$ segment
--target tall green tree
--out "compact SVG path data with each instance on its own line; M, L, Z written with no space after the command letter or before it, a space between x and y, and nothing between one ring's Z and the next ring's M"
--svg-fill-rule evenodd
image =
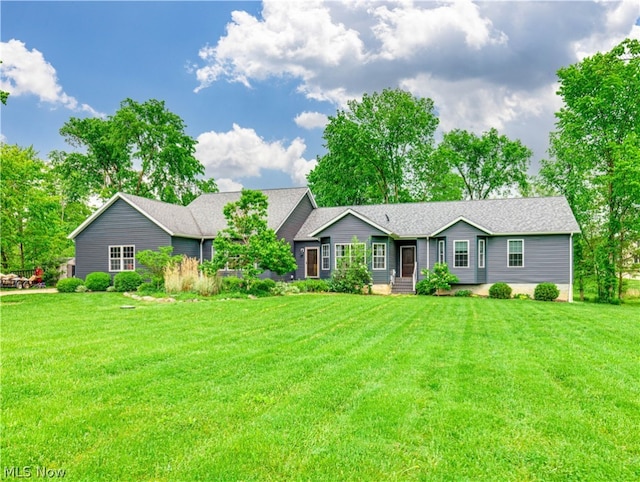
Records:
M52 152L51 158L58 171L73 184L73 188L80 196L97 195L104 199L120 191L173 203L188 204L198 195L205 192L217 192L217 187L212 179L203 180L204 167L194 156L196 141L185 133L186 126L181 118L167 109L164 102L153 99L141 103L125 98L116 114L105 119L93 118L71 118L59 131L68 143L85 152Z
M541 174L545 181L566 196L582 229L583 255L589 258L578 260L582 264L588 263L595 274L599 297L603 302L621 297L621 276L624 269L625 252L630 242L639 238L640 197L638 189L640 174L639 167L640 133L640 41L627 39L607 53L599 53L558 71L560 86L558 93L565 104L557 114L556 130L550 136L550 160L544 161Z
M0 220L2 227L0 242L2 270L31 269L39 265L48 268L57 267L60 258L73 256L73 245L65 236L88 215L89 211L82 203L69 201L60 190L61 181L44 161L40 160L32 147L22 148L16 145L0 144L0 158L2 162L2 175L0 179L0 197L1 201Z
M268 198L262 192L251 190L243 190L239 200L228 204L224 207L223 212L227 222L227 228L219 232L214 241L214 257L211 263L205 263L205 270L216 271L228 266L232 269L242 271L243 277L250 285L264 270L269 270L281 275L295 270L297 265L288 242L284 239L278 240L275 231L267 227L267 218Z
M445 134L433 155L435 165L446 166L461 180L463 195L466 199L485 199L491 196L508 194L517 190L526 190L528 181L527 172L532 152L518 140L511 140L504 135L500 135L496 129L491 129L479 136L464 130L455 129Z
M394 203L412 200L420 175L424 172L423 165L429 158L428 154L433 149L434 135L438 122L432 99L414 97L410 93L397 89L386 89L381 93L365 94L360 101L348 101L348 110L339 110L335 117L330 117L323 136L328 153L319 158L317 166L308 176L308 182L319 204L324 206L353 204Z

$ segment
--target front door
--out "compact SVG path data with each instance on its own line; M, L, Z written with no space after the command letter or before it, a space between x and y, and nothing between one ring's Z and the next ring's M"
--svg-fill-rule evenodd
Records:
M305 267L306 265L305 273L306 278L318 278L318 266L319 248L315 247L307 247L305 252L306 254Z
M401 270L400 277L412 277L414 273L415 263L415 246L401 246L400 254Z

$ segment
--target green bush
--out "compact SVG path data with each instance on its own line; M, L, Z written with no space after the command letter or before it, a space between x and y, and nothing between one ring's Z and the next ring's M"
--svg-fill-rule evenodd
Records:
M111 284L111 277L108 273L104 272L94 272L89 274L88 274L85 280L85 285L88 290L93 291L105 291Z
M328 292L329 290L329 285L326 280L320 279L307 279L295 281L291 284L299 289L299 292L305 293Z
M136 291L143 281L141 276L139 273L132 271L125 272L121 272L115 275L114 282L115 290L119 292L127 292Z
M450 272L446 263L435 263L433 272L425 268L421 272L424 277L425 285L422 289L425 293L423 294L434 294L439 295L443 291L447 291L451 289L451 283L456 283L459 281L458 277Z
M277 296L281 296L289 294L298 294L302 291L295 283L277 282L275 287L271 289L271 294Z
M56 287L59 292L64 293L71 293L75 292L78 286L84 285L84 281L82 279L74 277L64 278L58 281Z
M558 298L560 293L558 287L553 283L545 282L537 285L534 291L534 299L540 301L553 301Z
M75 291L77 293L84 293L90 290L84 285L78 285Z
M162 289L158 289L157 284L153 282L144 282L137 287L137 292L144 295L150 294L158 292L162 292Z
M472 297L473 293L472 291L467 289L462 289L464 290L459 290L454 293L454 296L459 297Z
M416 282L416 294L421 295L433 295L436 291L436 289L428 279L424 279Z
M244 280L240 278L233 276L222 277L222 292L229 293L238 293L244 291Z
M489 290L489 297L496 299L510 299L511 297L512 289L507 283L499 282L492 285Z
M249 290L248 289L249 294L256 296L262 296L270 294L272 289L276 287L276 282L271 279L267 278L265 279L259 279L253 282Z

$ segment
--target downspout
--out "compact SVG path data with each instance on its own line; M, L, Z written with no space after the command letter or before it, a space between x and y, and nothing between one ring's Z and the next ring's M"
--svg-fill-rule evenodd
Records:
M200 243L200 257L199 255L200 260L199 261L201 265L203 262L203 248L204 238L201 238Z
M573 233L570 233L569 257L569 285L568 302L573 303Z

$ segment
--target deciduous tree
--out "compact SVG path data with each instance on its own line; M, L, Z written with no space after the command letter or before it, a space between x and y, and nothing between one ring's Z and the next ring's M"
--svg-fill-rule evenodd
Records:
M527 186L527 171L532 152L518 140L511 140L504 135L500 135L496 129L491 129L479 136L464 130L455 129L445 134L443 139L433 156L434 165L448 166L461 180L464 197L468 199L485 199L494 195L502 195L518 190L525 190Z
M214 241L214 256L212 262L205 264L205 270L216 270L221 269L228 265L232 269L240 270L249 285L265 270L269 270L281 275L295 270L297 265L288 242L284 239L278 240L275 231L267 227L267 215L268 199L262 192L251 190L243 190L239 200L226 205L223 210L227 223L227 228L219 232Z
M338 111L337 115L330 118L323 135L328 153L317 160L318 164L308 177L309 184L319 204L323 206L353 204L394 203L413 200L416 183L423 170L422 163L426 162L433 147L434 134L438 124L432 99L414 97L410 93L400 90L385 89L382 93L365 94L360 101L353 100L348 102L348 109Z
M126 98L115 115L105 119L93 118L72 118L59 130L69 144L85 151L68 153L59 151L51 154L52 161L61 174L72 182L77 193L82 196L97 195L104 199L120 191L173 203L187 204L202 192L217 192L217 187L212 179L203 181L204 167L194 156L196 141L185 133L185 124L181 118L167 109L164 102L153 99L140 103Z
M544 162L541 173L546 182L566 196L581 227L584 246L582 253L587 256L597 281L599 298L605 302L621 296L621 274L624 269L624 254L629 242L639 238L640 194L638 187L640 180L639 156L640 140L640 41L627 39L607 53L599 53L558 71L560 86L559 93L565 105L557 114L557 130L551 134L551 160Z

